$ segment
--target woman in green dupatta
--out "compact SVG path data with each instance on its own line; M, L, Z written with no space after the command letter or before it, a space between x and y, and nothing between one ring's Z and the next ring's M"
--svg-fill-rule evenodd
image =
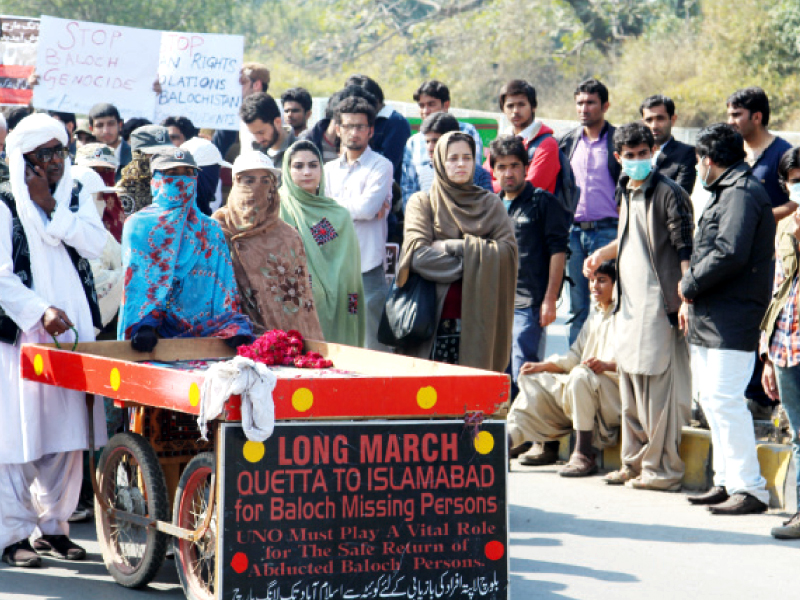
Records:
M363 347L365 334L365 313L358 241L349 212L334 200L325 196L322 158L314 143L305 140L294 143L283 156L280 217L299 232L306 252L314 300L325 341Z

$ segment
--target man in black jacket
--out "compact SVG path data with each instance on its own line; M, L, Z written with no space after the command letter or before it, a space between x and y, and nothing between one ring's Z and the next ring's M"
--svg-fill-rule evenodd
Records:
M613 241L617 234L618 211L615 199L615 188L622 169L614 156L614 128L604 118L609 106L607 87L593 78L581 83L576 89L574 95L580 126L566 134L559 142L560 148L569 159L577 184L580 188L580 197L570 234L570 258L567 270L573 284L570 288L570 320L569 343L574 343L588 315L590 301L588 281L583 274L583 263L591 253Z
M759 340L759 326L768 306L772 289L774 241L776 228L769 197L744 160L746 155L742 136L730 125L719 123L703 129L697 139L698 173L702 184L712 195L699 222L689 270L683 276L678 290L683 300L679 318L682 327L687 333L700 402L710 426L713 446L714 485L709 492L689 499L694 504L709 505L713 514L745 514L765 512L769 499L757 458L752 418L742 397L752 372Z
M505 135L495 138L490 147L490 163L502 190L500 195L514 224L516 238L519 251L519 261L512 340L511 373L515 393L520 368L524 362L540 362L544 357L539 355L539 344L542 331L556 319L556 302L560 292L569 238L570 215L550 192L532 186L526 179L526 172L529 161L527 151L522 141L515 136Z
M660 173L676 182L691 196L696 178L696 159L694 147L674 139L671 131L677 119L674 103L671 98L661 95L652 95L645 99L639 108L643 123L652 131L655 140L656 150L654 157L654 166Z

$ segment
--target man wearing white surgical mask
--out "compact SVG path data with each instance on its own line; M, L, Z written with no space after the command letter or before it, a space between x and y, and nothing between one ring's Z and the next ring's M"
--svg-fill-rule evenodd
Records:
M605 261L618 257L618 298L616 320L616 351L622 406L622 468L606 476L606 483L641 489L676 491L680 489L684 468L679 452L681 429L688 421L691 397L691 383L688 345L679 325L680 298L678 294L678 284L683 273L688 269L692 251L694 222L691 201L683 188L657 171L652 172L652 158L655 142L652 131L639 121L618 128L614 136L615 156L621 164L623 173L619 180L616 197L620 210L620 223L617 240L591 254L585 262L585 275L592 273Z

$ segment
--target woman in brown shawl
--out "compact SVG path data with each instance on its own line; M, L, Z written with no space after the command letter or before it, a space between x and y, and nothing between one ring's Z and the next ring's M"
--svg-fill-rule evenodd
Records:
M417 193L411 197L406 208L404 238L397 283L402 288L412 271L437 284L437 328L433 340L405 352L415 356L501 372L507 368L510 356L517 269L517 247L512 223L500 199L494 194L472 184L475 164L475 144L471 136L458 132L451 132L439 138L434 153L435 178L429 193Z
M233 164L233 186L226 205L214 213L213 217L220 223L230 250L234 270L242 301L242 309L252 322L254 331L259 334L271 329L296 330L309 339L324 340L313 299L304 246L298 232L280 219L280 197L277 191L279 171L265 154L257 151L249 151L240 155Z

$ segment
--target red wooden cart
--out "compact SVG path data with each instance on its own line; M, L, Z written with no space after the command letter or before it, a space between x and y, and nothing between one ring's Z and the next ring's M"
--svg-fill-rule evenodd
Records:
M221 459L212 442L208 450L183 459L179 481L175 463L157 456L147 436L124 432L113 437L103 451L97 470L92 469L98 537L106 566L117 582L128 587L140 587L151 581L163 563L169 539L173 535L178 575L188 598L207 600L218 597L214 585L219 521L215 505L219 497L215 474ZM313 350L332 360L336 369L325 373L299 369L281 370L273 395L276 421L393 419L420 420L462 417L471 413L494 414L508 398L509 382L506 375L332 344L306 341L306 350ZM231 357L234 353L219 339L162 340L151 354L136 353L127 342L81 343L72 351L47 344L27 344L22 346L22 375L25 379L85 392L90 415L96 395L112 398L118 406L158 408L198 416L204 373L149 364ZM239 397L229 399L219 421L240 421Z

